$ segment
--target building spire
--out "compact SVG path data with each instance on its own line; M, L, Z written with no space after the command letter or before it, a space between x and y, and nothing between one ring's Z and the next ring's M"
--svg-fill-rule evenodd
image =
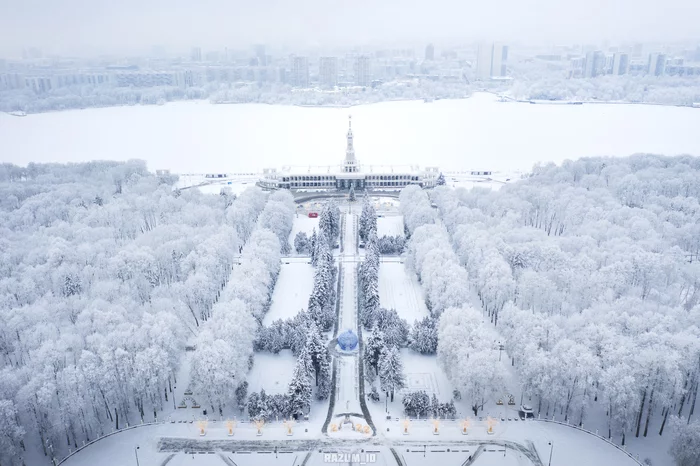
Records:
M347 135L347 141L346 156L344 166L344 172L353 172L357 171L353 140L353 136L351 124L351 115L349 115L349 127Z

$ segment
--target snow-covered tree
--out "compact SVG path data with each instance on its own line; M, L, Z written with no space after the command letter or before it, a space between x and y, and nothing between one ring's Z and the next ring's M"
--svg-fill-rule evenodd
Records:
M669 452L673 458L677 466L696 466L700 465L700 421L696 420L690 423L685 422L675 416L671 418L670 423L673 434L671 446Z
M401 389L405 386L405 378L403 372L403 364L398 349L393 346L387 346L380 355L379 360L379 377L381 385L381 389L390 395L390 401L393 402L395 392Z
M299 357L294 369L292 379L289 385L288 390L290 414L296 419L308 413L312 396L312 387L309 372L310 361L304 360L309 358Z
M309 240L308 248L311 259L311 265L316 268L318 259L317 254L317 247L318 241L315 227Z
M475 416L484 405L490 396L504 389L504 376L502 367L498 362L498 348L494 345L498 338L492 328L482 324L480 314L470 308L449 308L440 317L438 336L438 361L441 365L454 386L458 387L463 397L469 399Z
M392 309L379 308L374 314L374 329L383 333L384 342L388 345L399 348L405 346L408 337L409 327L406 321L400 318L396 310Z
M377 215L373 205L371 203L369 198L366 194L363 198L363 205L358 225L358 231L361 241L367 241L372 231L376 234L377 233Z
M405 414L410 417L417 417L425 419L430 415L431 403L429 395L424 391L418 391L414 392L405 393L402 400Z
M308 254L310 250L309 240L305 232L299 231L295 237L294 242L294 248L297 254ZM314 232L315 234L315 229ZM315 244L315 239L314 242Z
M16 408L11 400L3 399L0 402L0 457L9 460L17 455L18 447L23 438L25 431L23 427L18 424L19 415Z
M410 332L408 337L409 347L418 352L424 354L433 354L437 352L438 342L437 319L431 316L427 316L420 321L416 321Z
M323 205L319 217L319 237L323 237L332 249L337 242L340 234L340 212L338 206L332 200L328 200Z
M354 185L351 185L349 192L349 201L351 202L355 202L356 200L356 196L355 192Z
M374 375L379 373L379 364L381 356L386 347L386 343L384 340L384 336L382 332L375 329L370 333L364 346L364 350L363 355L365 364L374 371Z

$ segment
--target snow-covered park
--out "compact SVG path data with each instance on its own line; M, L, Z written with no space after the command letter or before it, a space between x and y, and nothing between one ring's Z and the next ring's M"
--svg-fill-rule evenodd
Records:
M50 226L37 228L20 198L35 197L33 179L2 185L14 207L3 205L8 247L21 261L7 255L0 289L14 291L0 302L6 352L0 395L3 445L26 464L51 464L43 449L59 458L98 438L63 463L74 466L127 464L138 455L143 464L323 464L325 453L334 449L378 451L377 464L420 464L429 458L449 464L510 464L539 466L551 464L623 466L670 464L679 453L692 455L698 375L697 290L697 176L700 166L695 159L640 156L627 159L595 159L540 169L532 177L490 191L442 187L427 192L413 185L396 198L359 198L357 202L317 200L299 210L290 193L245 189L234 198L192 189L174 191L138 164L78 166L66 170L90 170L95 178L81 186L70 171L61 175L70 181L49 185L51 209L34 205L31 214ZM382 255L378 236L411 236L401 253ZM302 254L288 252L298 232L318 234ZM101 246L91 250L80 241L85 236ZM49 253L40 253L33 244L53 244ZM71 359L53 357L77 350L81 354ZM93 270L78 266L88 259L97 265ZM301 213L314 208L318 219ZM526 412L537 419L519 420Z

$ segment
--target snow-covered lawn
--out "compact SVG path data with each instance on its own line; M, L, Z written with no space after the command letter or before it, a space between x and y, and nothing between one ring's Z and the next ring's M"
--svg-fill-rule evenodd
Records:
M294 239L298 232L305 232L310 239L314 229L318 232L318 228L319 218L308 218L308 211L301 211L304 209L297 209L289 239L289 242L293 251L294 247Z
M277 355L267 352L259 352L255 353L255 359L253 367L248 374L247 380L249 384L248 393L257 392L264 388L267 394L282 394L287 392L288 385L292 378L294 368L296 361L290 350L282 350Z
M422 290L415 274L407 270L405 264L397 262L381 262L379 270L379 285L380 305L385 308L390 309L395 309L401 318L405 319L411 326L417 320L422 319L429 314L425 301Z
M249 384L248 393L258 392L263 388L267 394L282 394L287 393L289 384L293 376L293 371L296 363L296 359L290 350L283 350L277 355L267 352L256 352L254 358L254 364L246 379ZM301 430L308 428L307 436L315 436L319 434L328 411L328 400L322 401L316 401L314 390L314 398L312 398L309 421L299 421L297 428Z
M270 308L263 320L263 325L269 325L274 321L278 319L286 319L294 317L301 309L306 309L308 304L309 297L313 288L313 268L310 264L303 262L290 262L288 263L283 263L272 296Z
M397 215L389 215L377 218L377 236L380 237L387 235L391 236L404 235L403 216Z

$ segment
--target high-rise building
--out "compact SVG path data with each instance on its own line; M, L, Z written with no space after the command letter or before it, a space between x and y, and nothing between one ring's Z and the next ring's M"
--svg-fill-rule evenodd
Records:
M606 58L604 54L600 51L591 51L586 54L585 64L584 71L584 77L588 78L592 78L603 74L605 66Z
M319 84L323 87L327 87L331 88L337 86L338 82L338 57L320 57L319 64Z
M371 85L371 79L370 60L368 56L364 55L361 55L355 58L354 65L354 81L357 86L361 86L365 87Z
M191 53L191 60L197 62L201 62L202 58L202 52L201 47L193 47Z
M304 88L309 87L309 72L308 57L302 56L291 56L291 71L290 82L292 86Z
M267 63L266 48L264 44L258 44L254 46L254 50L256 58L257 58L258 66L267 66Z
M629 55L626 53L618 52L614 54L613 58L612 75L624 75L628 73L629 69Z
M666 60L666 55L661 53L653 53L649 55L647 73L656 76L661 76L665 74Z
M491 76L491 65L493 49L493 45L479 44L477 54L476 78L482 80L488 80Z
M494 77L501 77L506 76L506 64L508 56L508 46L497 43L492 44L480 44L478 48L477 57L476 79L485 80Z
M25 80L24 76L16 73L11 74L0 74L0 90L4 90L21 89L25 87Z
M433 61L434 59L434 45L429 43L426 47L425 52L425 60Z
M506 64L508 56L508 46L501 44L495 43L493 46L492 62L491 69L491 77L502 77L506 76Z

